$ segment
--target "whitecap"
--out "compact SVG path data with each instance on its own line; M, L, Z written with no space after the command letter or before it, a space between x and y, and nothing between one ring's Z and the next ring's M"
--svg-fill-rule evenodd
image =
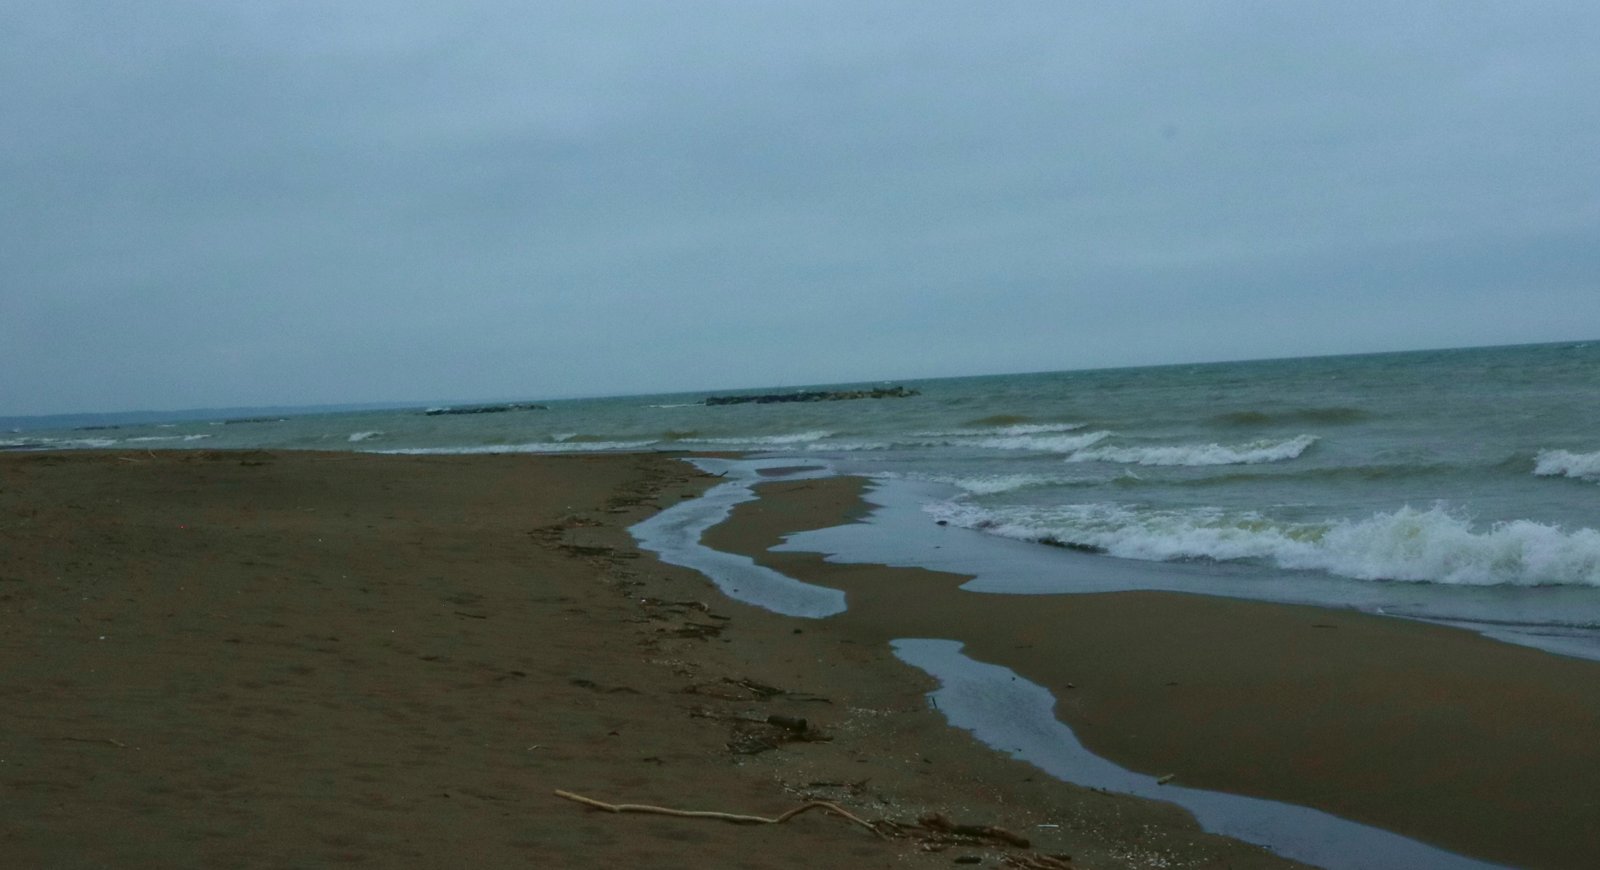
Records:
M1265 463L1295 459L1318 440L1317 436L1301 435L1285 441L1262 440L1240 445L1202 444L1130 447L1106 446L1077 451L1067 460L1074 462L1096 461L1149 466L1204 466Z
M1049 424L1016 424L997 427L975 428L923 432L915 433L914 437L931 438L1003 437L1008 436L1049 434L1075 431L1085 428L1084 423L1053 423Z
M1281 523L1257 513L1207 508L1156 510L1102 503L1041 507L986 508L963 502L945 502L926 508L940 521L1005 537L1099 551L1122 558L1162 561L1197 559L1257 561L1287 569L1316 570L1360 580L1395 580L1460 585L1569 585L1600 586L1600 532L1590 528L1571 530L1523 519L1477 529L1469 519L1440 505L1423 511L1409 506L1360 519L1312 523Z
M699 437L684 439L681 443L694 443L718 445L769 445L776 446L814 443L832 436L834 432L826 430L813 430L801 432L759 436L755 435L739 437Z
M188 442L210 438L211 434L189 434L183 435L139 436L125 439L125 443L139 443L169 441L181 441Z
M348 436L349 443L356 443L377 438L385 434L383 431L375 430L370 431L361 431L353 433Z
M1541 476L1562 476L1593 481L1600 481L1600 452L1583 454L1562 450L1545 450L1537 455L1535 468L1533 474Z

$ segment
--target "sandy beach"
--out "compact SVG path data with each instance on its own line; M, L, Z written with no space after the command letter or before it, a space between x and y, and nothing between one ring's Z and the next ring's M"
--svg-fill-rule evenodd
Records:
M1177 808L1064 785L981 746L927 706L931 681L896 660L854 621L795 621L725 600L699 574L663 565L634 548L627 526L715 482L667 455L400 457L284 452L136 452L0 455L0 853L15 867L235 867L364 866L945 867L960 859L1017 867L1287 866L1260 848L1204 834ZM813 800L833 801L891 834L885 837L822 811L775 826L602 812L554 796L558 788L608 802L774 816ZM852 506L847 488L795 502L801 524ZM722 530L733 546L757 550L770 530L758 524ZM928 814L1006 837L953 834Z

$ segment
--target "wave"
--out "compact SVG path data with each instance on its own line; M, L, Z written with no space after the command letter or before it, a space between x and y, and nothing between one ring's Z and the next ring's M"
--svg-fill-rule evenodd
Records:
M1244 484L1286 482L1312 482L1335 483L1347 481L1361 483L1403 480L1414 478L1432 478L1453 476L1478 471L1475 467L1449 463L1385 464L1314 467L1281 466L1273 469L1245 470L1200 475L1182 479L1164 479L1159 481L1162 486L1198 488Z
M11 451L31 451L108 448L116 445L118 441L112 438L76 438L62 439L47 437L20 438L0 440L0 450Z
M1033 419L1025 415L1007 414L997 414L969 421L967 425L977 427L988 427L1024 424Z
M1075 462L1096 461L1149 466L1198 466L1255 464L1295 459L1318 440L1317 436L1301 435L1285 441L1260 441L1234 446L1216 444L1131 447L1110 446L1075 451L1068 461Z
M915 437L932 438L1007 437L1025 435L1049 434L1076 431L1085 428L1084 423L1052 423L1042 424L1020 423L1011 425L959 429L916 433Z
M1394 464L1388 465L1287 468L1281 471L1244 471L1210 474L1179 478L1161 477L1147 480L1126 467L1114 478L1029 473L957 475L925 474L907 475L915 479L951 485L973 495L993 495L1026 489L1049 487L1115 486L1121 488L1155 485L1164 488L1202 488L1248 484L1288 482L1330 482L1345 481L1368 482L1454 475L1462 472L1462 466L1446 464L1429 464L1419 465Z
M919 446L938 446L933 444L918 444L907 442L881 441L835 441L831 442L815 442L804 445L806 450L821 452L852 452L885 451L900 448Z
M917 479L954 486L973 495L993 495L1031 488L1093 484L1102 483L1097 480L1054 475L1022 473L1007 474L969 475L916 475Z
M1581 454L1563 450L1544 450L1537 455L1533 474L1541 476L1562 476L1585 480L1600 482L1600 452Z
M1328 425L1352 424L1370 419L1372 415L1363 409L1350 407L1326 407L1322 408L1305 408L1271 411L1257 411L1253 410L1230 412L1216 415L1209 419L1214 424L1243 427L1262 426L1292 423L1308 423Z
M1079 434L1064 434L1082 428L1081 424L1049 424L1036 427L1012 427L984 430L959 430L915 433L908 437L893 437L880 441L842 441L808 444L810 450L851 452L919 448L957 447L1004 451L1069 454L1095 444L1111 436L1111 432L1101 431Z
M145 436L139 436L125 439L124 443L142 443L166 441L180 441L189 442L211 438L212 434L187 434L185 435Z
M370 431L361 431L350 434L347 440L351 443L356 443L377 438L385 434L383 431L375 430Z
M1111 436L1109 431L1098 431L1077 435L1054 435L1022 434L1000 435L962 440L962 445L999 450L1019 450L1071 454L1092 446Z
M575 439L562 442L539 442L516 444L481 445L415 448L396 448L368 451L374 453L404 455L469 455L486 454L599 452L636 450L652 446L659 442L651 441L579 441Z
M1465 517L1439 506L1424 511L1409 507L1360 519L1319 523L1284 523L1250 512L1231 512L1218 509L1144 510L1102 503L1050 507L990 509L962 502L942 502L925 509L943 522L1011 538L1150 561L1206 560L1259 562L1286 569L1319 571L1360 580L1401 581L1480 586L1501 585L1526 586L1559 585L1600 586L1600 531L1588 528L1570 530L1525 520L1499 523L1480 531Z
M382 449L370 452L412 455L443 455L466 454L609 452L671 447L682 450L709 449L733 447L753 450L810 444L833 435L831 431L814 431L762 436L705 438L691 432L666 432L660 437L607 436L567 432L551 434L548 441L511 444L491 444Z
M713 438L695 437L687 440L702 444L725 445L761 445L776 446L814 443L833 436L834 432L826 430L809 431L776 435L732 437L717 437Z

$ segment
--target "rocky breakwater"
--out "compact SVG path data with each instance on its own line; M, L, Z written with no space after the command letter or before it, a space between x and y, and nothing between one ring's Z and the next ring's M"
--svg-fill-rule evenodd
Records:
M513 411L540 410L547 410L546 406L527 403L509 403L505 404L481 405L455 407L429 408L422 413L429 416L450 415L460 415L498 413Z
M784 403L832 401L864 399L905 398L920 395L919 391L900 386L865 390L831 391L814 391L789 393L723 396L707 397L703 403L708 406L719 405Z

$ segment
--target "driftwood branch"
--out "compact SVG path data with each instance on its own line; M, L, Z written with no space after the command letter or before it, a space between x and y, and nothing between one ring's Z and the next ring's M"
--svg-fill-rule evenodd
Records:
M64 741L99 744L104 743L120 748L127 748L128 744L112 738L93 738L70 736L60 736L47 739Z
M1030 840L999 827L986 825L958 824L939 813L930 813L919 818L920 827L930 830L960 836L1000 842L1023 849L1030 849Z
M557 796L597 809L614 813L638 813L662 815L677 817L713 819L738 824L781 824L810 810L819 809L841 817L885 839L885 835L871 823L830 802L812 801L774 817L768 817L712 811L684 810L641 804L611 804L563 790L555 790Z

